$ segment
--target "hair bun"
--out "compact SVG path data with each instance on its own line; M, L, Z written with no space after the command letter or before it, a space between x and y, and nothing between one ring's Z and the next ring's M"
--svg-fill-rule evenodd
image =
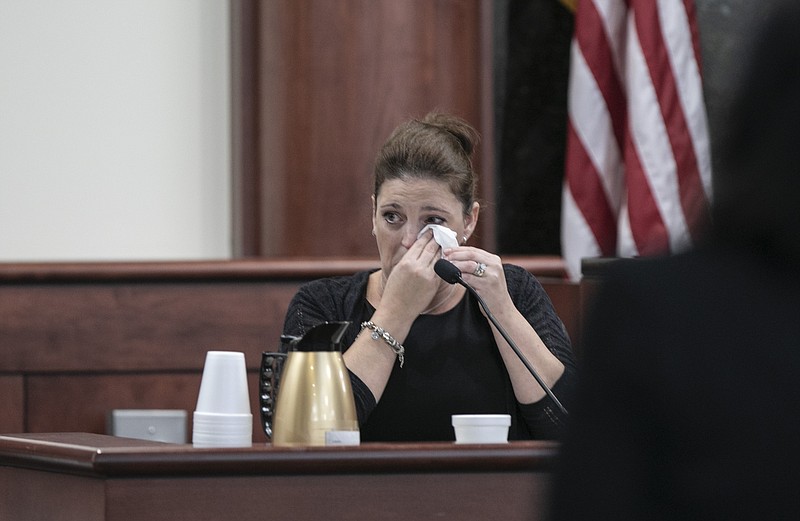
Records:
M472 156L475 148L479 140L479 135L471 125L459 117L447 114L435 112L430 112L420 122L439 128L453 135L459 143L461 147L468 156Z

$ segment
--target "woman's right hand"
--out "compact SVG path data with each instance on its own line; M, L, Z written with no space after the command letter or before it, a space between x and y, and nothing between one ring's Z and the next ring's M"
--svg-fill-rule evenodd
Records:
M415 319L424 311L434 297L438 287L438 278L433 269L434 262L440 257L439 246L432 238L432 234L428 233L417 239L403 256L393 267L383 287L379 302L375 303L375 311L370 320L390 334L397 341L402 344ZM343 355L346 366L367 385L375 397L376 402L380 400L397 358L393 350L380 338L374 339L367 331L358 335L355 341Z
M440 246L434 241L432 232L428 232L417 239L394 267L386 280L384 289L381 297L380 308L414 318L429 307L437 292L440 280L433 268L434 264L441 256Z

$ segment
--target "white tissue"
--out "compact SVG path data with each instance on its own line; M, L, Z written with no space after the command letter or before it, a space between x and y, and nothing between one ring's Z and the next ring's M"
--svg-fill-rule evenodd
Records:
M456 232L444 226L435 224L428 224L418 233L418 238L424 234L428 230L433 230L433 237L436 243L440 245L442 249L459 247Z

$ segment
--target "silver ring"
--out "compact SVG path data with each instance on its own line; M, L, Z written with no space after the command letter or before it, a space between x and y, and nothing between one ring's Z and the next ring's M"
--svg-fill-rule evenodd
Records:
M478 277L482 277L484 274L486 270L486 265L483 263L479 262L473 274L474 275Z

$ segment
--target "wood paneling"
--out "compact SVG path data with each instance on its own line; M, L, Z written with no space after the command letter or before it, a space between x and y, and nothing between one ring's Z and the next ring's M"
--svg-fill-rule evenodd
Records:
M232 186L232 235L234 256L256 256L261 252L260 227L262 216L260 165L259 120L259 68L258 64L259 14L260 0L230 0L231 34L231 128Z
M109 411L116 409L177 409L188 411L187 432L191 440L192 413L196 405L202 374L202 369L196 371L178 372L107 374L68 374L32 375L27 378L27 432L74 432L107 433L106 422ZM253 417L253 442L265 442L266 438L261 427L257 401L258 371L250 370L248 376L248 385ZM196 356L202 365L204 352ZM1 432L22 432L22 429L0 431ZM261 361L259 357L247 361Z
M0 376L0 420L0 433L20 433L25 431L24 420L24 400L23 389L24 381L22 376Z
M297 283L177 282L151 283L121 283L114 284L79 283L60 285L29 285L4 287L2 300L4 323L2 327L4 350L3 369L8 371L35 372L153 371L202 369L204 352L211 350L243 351L252 365L259 354L277 343L282 326L285 310L297 287Z
M104 496L106 485L103 481L87 477L82 477L10 467L0 467L0 486L4 492L0 495L0 519L9 520L42 520L46 519L64 521L100 521L106 519L106 501ZM33 489L43 493L32 494Z
M380 145L399 122L437 109L463 116L483 134L482 185L487 196L492 196L493 173L490 162L492 141L491 90L491 8L486 1L407 0L403 2L282 0L263 2L234 0L232 18L234 74L248 73L234 81L234 174L237 181L235 201L237 255L286 256L372 255L376 248L370 235L372 163ZM493 230L481 228L475 239L486 246L493 240ZM486 224L493 222L491 206L482 211Z

